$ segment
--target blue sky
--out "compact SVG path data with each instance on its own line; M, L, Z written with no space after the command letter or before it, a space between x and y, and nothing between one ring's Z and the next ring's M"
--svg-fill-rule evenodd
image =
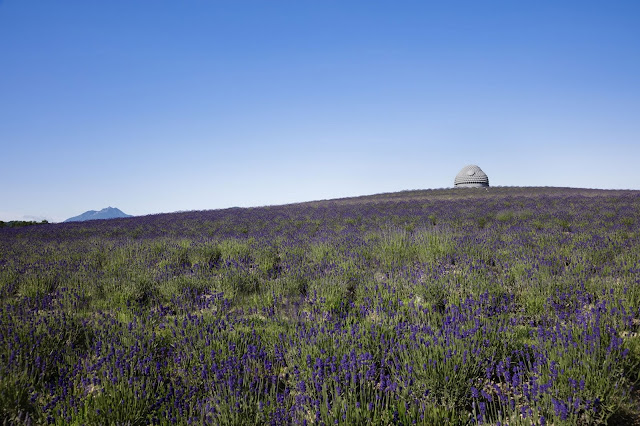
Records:
M57 222L91 209L115 206L132 215L189 210L268 205L405 190L450 187L457 172L466 164L478 164L488 175L492 185L640 189L640 1L428 1L270 0L100 1L0 0L0 220L43 218Z

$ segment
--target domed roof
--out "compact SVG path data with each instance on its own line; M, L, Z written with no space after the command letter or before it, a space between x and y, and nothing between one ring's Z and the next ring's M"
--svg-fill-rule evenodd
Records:
M489 187L489 180L487 176L478 166L474 165L468 165L463 168L456 176L454 182L454 187Z

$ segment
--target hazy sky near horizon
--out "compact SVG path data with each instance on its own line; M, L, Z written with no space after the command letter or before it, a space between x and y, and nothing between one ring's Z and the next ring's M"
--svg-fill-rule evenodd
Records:
M113 206L134 215L176 211L279 204L404 190L451 187L456 173L466 164L477 164L488 174L492 185L640 189L640 1L462 1L238 0L132 1L0 0L0 220L41 219L60 221L83 212Z

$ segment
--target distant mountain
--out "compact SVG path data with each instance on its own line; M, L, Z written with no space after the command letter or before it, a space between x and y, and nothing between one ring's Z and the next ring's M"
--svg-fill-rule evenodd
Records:
M117 208L108 207L99 211L91 210L84 213L78 216L72 217L63 222L73 222L93 220L100 219L105 219L120 218L133 217L130 215L126 214Z

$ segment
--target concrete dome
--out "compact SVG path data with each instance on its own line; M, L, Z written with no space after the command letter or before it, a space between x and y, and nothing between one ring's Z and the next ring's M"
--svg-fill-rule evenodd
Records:
M474 165L468 165L463 168L456 176L454 182L454 187L489 187L489 180L487 176L478 166Z

